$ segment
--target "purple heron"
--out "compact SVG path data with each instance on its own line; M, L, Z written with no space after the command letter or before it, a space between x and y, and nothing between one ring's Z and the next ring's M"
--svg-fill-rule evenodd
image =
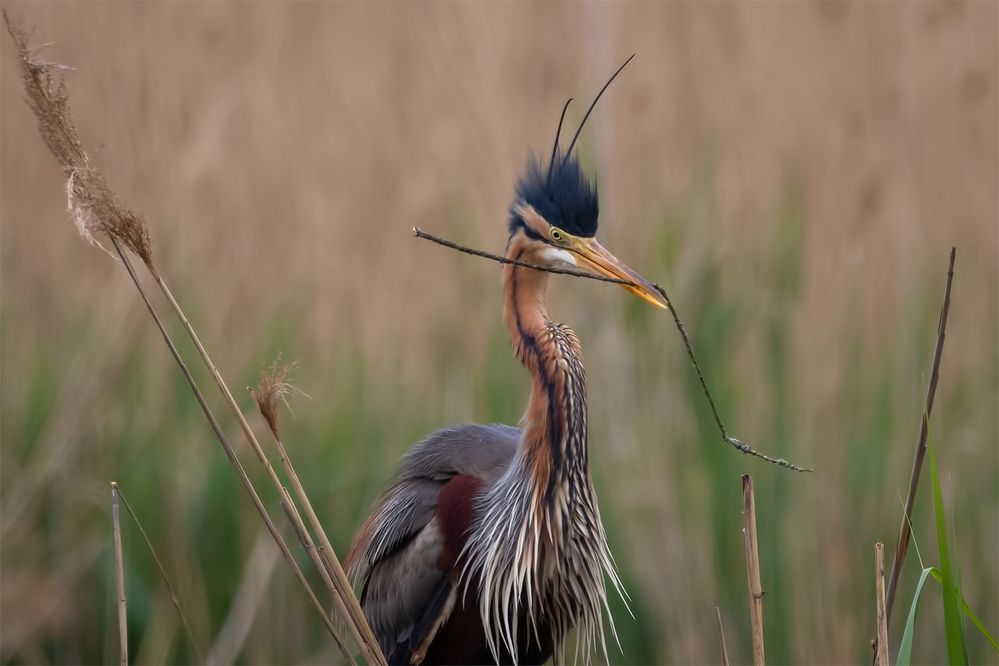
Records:
M516 265L503 265L504 318L513 350L533 380L522 427L469 424L454 426L432 433L409 449L394 480L359 531L348 556L348 570L361 591L361 605L390 663L542 663L550 658L562 662L565 638L570 629L578 628L577 646L587 656L599 645L605 653L604 614L609 615L606 580L620 591L620 584L606 540L589 471L585 372L578 338L568 326L550 321L544 300L550 273ZM558 133L547 168L532 158L518 185L510 213L507 258L548 267L566 267L629 281L625 288L658 308L667 305L654 287L601 246L595 239L598 223L598 196L571 152L588 115L620 68L596 96L566 152L560 151Z

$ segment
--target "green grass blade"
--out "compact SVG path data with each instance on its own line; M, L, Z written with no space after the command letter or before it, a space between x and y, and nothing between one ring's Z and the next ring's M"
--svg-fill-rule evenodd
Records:
M999 643L990 633L981 621L966 602L962 596L960 600L965 616L978 628L980 632L995 650L999 653ZM935 568L925 570L931 572L931 574L939 583L943 583L942 575L939 569Z
M968 664L967 650L964 638L959 600L961 596L956 586L948 546L946 523L938 472L933 447L928 442L927 451L930 462L931 480L940 564L943 593L945 626L948 657L949 664Z
M914 626L918 604L923 586L927 578L933 570L932 568L924 568L919 579L912 602L900 644L896 662L897 666L909 666L911 659L911 652L914 633Z

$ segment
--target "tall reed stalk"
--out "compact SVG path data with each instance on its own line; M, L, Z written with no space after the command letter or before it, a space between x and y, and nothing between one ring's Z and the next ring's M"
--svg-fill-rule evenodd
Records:
M929 420L932 413L945 339L956 256L956 247L951 247L945 288L938 321L938 330L931 367L931 372L921 418L919 434L917 439L905 506L891 569L886 596L886 621L890 623L900 572L906 556L911 538L911 517L914 506L921 470L926 453Z
M378 649L376 655L384 661L380 648L357 600L353 594L351 586L304 488L280 435L277 413L279 404L287 402L287 396L293 388L288 382L291 366L281 363L279 358L263 373L257 388L251 391L262 416L266 422L283 467L306 514L313 532L319 540L318 551L321 560L338 593L333 597L340 613L353 618L364 634L364 640Z
M246 472L199 388L147 295L132 265L131 261L116 236L110 236L111 243L137 288L164 341L186 380L207 419L214 434L224 450L229 461L279 549L309 598L341 652L350 663L355 663L340 634L316 596L291 552L285 540L269 515Z
M248 425L215 365L154 264L150 238L141 215L123 207L107 184L103 172L91 163L73 122L65 81L53 72L60 67L40 60L29 47L25 33L15 26L4 9L4 20L17 48L27 103L36 117L41 137L62 167L67 178L68 207L81 235L91 243L100 244L95 236L103 235L108 238L142 298L164 341L194 394L214 433L266 527L340 650L348 661L354 661L334 624L313 591L280 532L274 524L228 440L152 304L127 255L126 248L141 258L182 323L238 420L256 455L267 471L269 479L283 498L288 496ZM345 618L369 663L384 663L377 645L364 640L366 636L357 626L357 616L346 612ZM349 586L346 591L352 597Z
M762 666L765 662L762 601L764 593L762 588L759 564L754 491L752 477L747 474L742 476L742 481L744 500L744 529L748 584L749 590L750 612L754 666Z
M875 666L890 666L888 649L887 616L885 606L885 582L884 559L884 545L876 542L875 547L876 610L877 636Z
M726 644L724 630L720 609L717 605L715 608L718 627L720 647L721 657L721 662L723 666L729 666L730 662Z
M360 607L341 565L335 555L328 539L320 528L317 532L323 538L321 559L313 558L315 554L311 547L311 540L302 542L335 599L335 605L344 618L368 664L386 664L385 659ZM229 408L236 417L245 436L259 460L263 465L272 484L289 506L288 517L302 536L307 535L295 506L229 389L182 308L174 297L165 280L151 261L146 263L147 268L191 339L204 363L210 371ZM306 494L289 462L284 466L301 500ZM315 529L319 522L311 508L311 503L303 501ZM288 459L282 445L279 450L284 461Z
M203 655L194 636L187 618L181 606L178 595L167 574L166 570L140 520L120 486L114 484L123 505L133 520L158 568L162 579L170 596L171 602L178 615L196 658L199 663L204 663Z
M117 594L118 600L117 604L119 633L119 660L121 666L127 666L128 660L127 605L124 576L124 571L120 516L119 497L117 483L111 481L112 509L113 535Z

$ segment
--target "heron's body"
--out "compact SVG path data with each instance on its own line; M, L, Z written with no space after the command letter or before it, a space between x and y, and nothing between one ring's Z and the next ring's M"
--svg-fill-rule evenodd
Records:
M504 319L514 352L532 377L532 387L521 429L498 425L463 425L435 432L409 450L395 479L357 535L348 558L348 569L362 588L361 605L390 663L541 663L553 657L561 663L566 633L578 627L578 646L586 658L598 644L605 649L602 618L607 608L607 578L619 588L600 518L589 469L585 372L579 342L572 330L549 319L545 298L549 273L517 264L503 267ZM597 197L571 153L559 154L556 146L546 171L534 160L519 185L511 214L507 258L543 267L571 266L626 281L622 286L657 306L666 307L654 288L596 243Z
M578 340L571 328L549 321L543 300L548 274L518 266L504 267L505 320L514 350L534 379L522 430L505 426L465 425L435 433L409 450L400 475L360 533L350 563L367 578L361 601L390 660L408 661L414 653L430 662L476 663L493 661L490 641L503 662L544 662L558 649L567 630L580 623L591 641L598 635L605 596L604 569L613 574L588 469L585 376ZM510 258L538 261L516 240L508 248Z

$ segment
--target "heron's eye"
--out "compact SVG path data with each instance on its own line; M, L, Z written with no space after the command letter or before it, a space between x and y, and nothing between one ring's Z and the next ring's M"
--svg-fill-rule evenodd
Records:
M561 242L564 238L564 233L560 229L553 227L550 232L551 239L557 242Z

